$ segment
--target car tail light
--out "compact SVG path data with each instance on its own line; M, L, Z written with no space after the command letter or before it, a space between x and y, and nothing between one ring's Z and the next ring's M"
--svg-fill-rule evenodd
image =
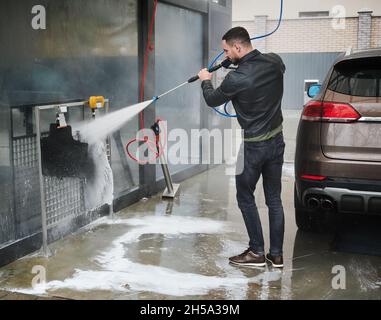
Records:
M302 120L314 122L340 122L345 123L357 121L361 116L350 104L339 103L327 102L311 101L305 105L302 115Z
M328 177L324 176L310 175L302 175L301 178L302 179L317 181L322 181L326 179Z
M315 121L321 121L322 111L322 103L318 101L309 101L305 106L302 115L302 119L306 121L310 121L314 122Z

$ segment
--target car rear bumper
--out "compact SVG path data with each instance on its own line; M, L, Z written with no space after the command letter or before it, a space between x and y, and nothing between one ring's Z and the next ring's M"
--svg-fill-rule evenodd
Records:
M331 201L333 206L331 207L341 213L362 214L377 215L381 215L381 192L358 190L354 190L345 188L327 187L322 188L316 187L311 187L304 190L302 194L302 203L306 206L312 202L311 199L317 199L323 206L326 205L325 209L328 209L328 202L323 203L323 201ZM314 209L320 209L318 207Z

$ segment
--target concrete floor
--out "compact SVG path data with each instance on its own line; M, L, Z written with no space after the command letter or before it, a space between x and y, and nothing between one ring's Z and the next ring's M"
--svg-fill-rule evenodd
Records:
M296 112L285 113L286 161L283 170L283 201L286 218L286 230L284 248L285 267L282 271L268 266L264 268L243 268L229 265L227 257L237 254L246 249L248 240L241 214L236 204L234 177L225 176L223 165L182 182L180 195L173 201L163 201L159 195L141 201L118 213L112 218L102 218L73 235L50 245L53 255L49 258L43 258L37 254L26 257L0 269L0 289L48 297L58 297L76 299L381 299L381 257L333 251L330 246L333 236L328 234L314 234L298 232L295 224L293 204L293 153L298 116ZM268 244L268 220L262 187L260 183L255 193L261 216L267 248ZM31 269L37 265L45 267L47 281L32 288L31 283L34 276ZM345 267L345 289L334 289L332 285L335 281L334 266Z

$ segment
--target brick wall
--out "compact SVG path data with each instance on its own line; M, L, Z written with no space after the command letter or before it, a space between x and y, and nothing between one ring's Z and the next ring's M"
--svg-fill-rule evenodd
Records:
M377 47L381 47L381 17L373 17L372 20L372 28L371 43L371 47L373 48Z
M267 16L256 16L254 23L255 36L267 34ZM256 46L258 50L262 51L266 51L266 40L264 39L258 39L256 42Z
M267 52L289 53L304 52L341 52L350 47L354 48L358 48L358 18L345 18L345 29L333 28L335 20L327 18L297 19L284 20L279 30L271 36L266 39L265 47ZM381 17L372 17L371 47L381 46ZM244 22L233 22L233 26L242 26L248 29L250 35L258 35L255 29L255 21L246 21ZM274 20L268 20L266 26L267 32L271 32L276 26L278 21Z
M366 49L370 47L371 45L371 33L372 15L372 11L363 11L359 12L359 16L358 43L358 48L361 49Z

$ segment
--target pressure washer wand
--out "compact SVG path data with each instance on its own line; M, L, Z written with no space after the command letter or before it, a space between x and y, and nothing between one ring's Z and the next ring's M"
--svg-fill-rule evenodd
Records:
M197 81L199 78L197 74L196 76L192 77L185 82L177 86L158 96L153 97L154 102L156 100L157 100L163 96L189 83L191 83ZM221 68L222 67L228 68L231 64L232 62L228 59L223 60L221 63L213 67L208 70L209 72L213 72Z
M156 100L169 93L189 83L188 81L185 82L179 85L172 89L171 89L164 93L158 96L154 97L155 99Z

